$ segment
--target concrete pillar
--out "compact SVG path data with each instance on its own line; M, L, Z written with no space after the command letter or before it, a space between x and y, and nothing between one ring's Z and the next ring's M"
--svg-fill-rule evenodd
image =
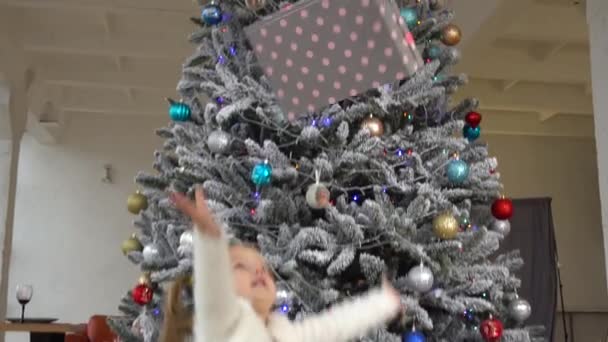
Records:
M608 0L587 0L587 20L589 28L589 32L592 80L594 115L599 180L604 246L604 261L606 269L607 279L608 285Z
M0 318L2 321L6 318L9 268L12 249L14 216L16 195L18 167L21 143L22 138L25 130L27 115L27 91L30 82L26 71L20 72L9 74L10 89L9 100L9 118L11 131L10 154L10 162L7 182L6 183L7 192L5 198L5 207L0 209L4 211L3 233L2 246L2 257L0 275ZM0 341L4 341L4 332L0 332Z

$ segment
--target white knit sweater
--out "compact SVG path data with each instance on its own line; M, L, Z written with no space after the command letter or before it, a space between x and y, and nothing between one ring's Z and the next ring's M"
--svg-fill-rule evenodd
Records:
M299 322L292 323L283 316L278 314L273 315L267 325L261 320L247 301L236 296L232 279L227 244L224 239L220 240L205 237L195 232L194 251L195 288L194 295L196 311L195 315L194 342L345 342L365 334L374 328L378 328L396 315L400 306L399 302L386 291L374 290L363 296L352 301L337 305L327 312L312 316Z

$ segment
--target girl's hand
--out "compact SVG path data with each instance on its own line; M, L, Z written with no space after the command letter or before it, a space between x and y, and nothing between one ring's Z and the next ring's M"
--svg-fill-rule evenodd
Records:
M399 304L399 314L403 313L404 309L401 303L401 296L400 294L394 287L385 275L382 278L382 288L395 302Z
M221 237L221 231L214 219L207 205L202 191L200 188L196 188L195 193L195 201L191 200L182 194L174 193L171 195L171 199L176 206L181 212L190 217L198 231L210 237L217 238Z

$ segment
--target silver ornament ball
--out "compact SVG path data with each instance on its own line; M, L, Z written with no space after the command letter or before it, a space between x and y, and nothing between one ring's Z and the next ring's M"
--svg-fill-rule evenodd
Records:
M418 292L428 292L433 286L434 278L433 274L430 269L422 265L420 265L413 268L408 272L407 277L408 284L411 289Z
M449 51L449 58L456 62L460 60L461 56L461 53L459 49L454 48L450 48Z
M511 227L510 222L507 220L494 220L491 225L491 230L500 234L504 236L506 236L510 233Z
M149 244L151 245L146 245L143 249L142 254L145 262L151 262L158 258L160 254L159 250L157 246L153 244Z
M227 152L230 146L231 140L231 135L228 133L220 130L216 130L209 135L207 140L207 144L209 148L212 153L223 153Z
M520 323L526 321L531 315L532 311L530 303L523 299L517 298L510 303L508 309L510 316L515 320Z

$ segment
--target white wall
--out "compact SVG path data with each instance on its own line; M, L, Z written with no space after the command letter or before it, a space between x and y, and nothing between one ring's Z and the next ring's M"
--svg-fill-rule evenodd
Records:
M126 211L126 197L134 190L133 177L138 171L151 169L154 148L161 144L154 134L155 129L164 125L167 120L144 118L123 118L108 116L82 116L72 119L62 145L42 146L28 136L24 138L19 169L13 248L9 281L8 316L18 316L20 310L15 298L15 286L20 283L31 283L34 287L34 297L28 308L28 315L38 317L56 317L65 322L85 322L93 313L114 314L121 297L138 280L138 270L121 254L120 243L133 232L132 221L134 217ZM104 163L111 163L115 170L115 184L101 183ZM21 334L8 334L8 342L26 341L28 336Z

